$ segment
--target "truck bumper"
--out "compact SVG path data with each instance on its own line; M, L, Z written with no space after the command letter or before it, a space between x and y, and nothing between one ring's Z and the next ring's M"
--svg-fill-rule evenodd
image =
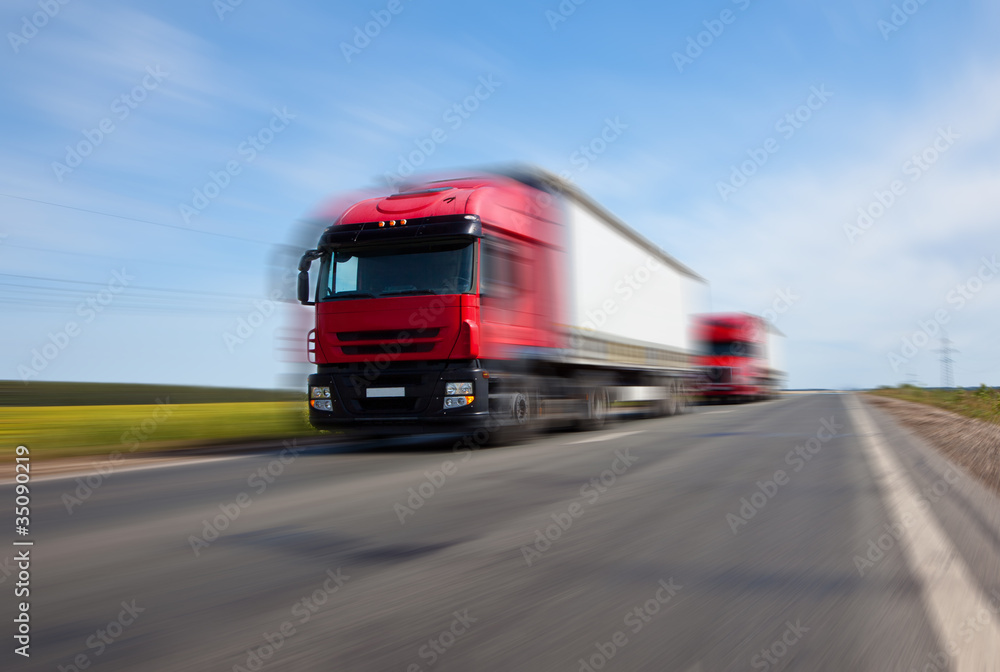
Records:
M765 393L761 387L754 385L730 384L704 384L699 389L700 394L707 399L730 399L754 397Z
M329 366L308 378L310 424L319 429L340 430L370 435L404 435L434 433L466 433L486 425L489 418L489 381L476 360L469 362L409 362L387 363L380 369L377 364L350 364ZM468 405L445 409L446 386L447 382L473 382L473 399ZM314 388L329 388L330 398L313 398ZM317 407L317 402L329 400L329 410Z

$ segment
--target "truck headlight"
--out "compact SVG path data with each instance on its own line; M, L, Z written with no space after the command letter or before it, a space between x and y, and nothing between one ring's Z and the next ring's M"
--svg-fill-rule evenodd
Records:
M448 409L457 408L469 405L473 402L475 397L470 395L465 396L450 396L444 398L444 409Z
M310 395L312 399L329 399L331 396L330 387L312 387Z
M446 384L445 394L449 396L462 395L472 395L474 392L474 382L451 382Z
M322 400L312 400L311 404L315 409L323 411L332 411L333 407L332 400L320 399Z

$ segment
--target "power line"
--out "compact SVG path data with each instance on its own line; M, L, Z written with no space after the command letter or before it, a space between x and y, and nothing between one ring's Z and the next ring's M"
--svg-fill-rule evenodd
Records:
M88 213L172 229L189 232L264 245L271 246L274 242L260 240L208 231L148 220L99 211L42 200L8 194L0 193L4 197L42 204Z
M251 300L263 298L259 296L219 292L206 292L198 290L188 290L172 288L153 287L133 285L126 285L127 289L188 294L200 296L211 296ZM72 280L15 274L0 273L0 276L24 279L73 284L107 287L107 282ZM42 287L35 285L26 285L0 281L2 285L25 287L36 290L63 291L67 290L55 287ZM81 290L68 290L72 291L83 291Z
M148 259L117 257L89 252L80 252L12 243L5 242L0 245L0 250L7 248L16 248L42 252L46 254L55 254L97 259L107 259L130 264L157 265L163 265L205 271L215 271L224 270L217 266L201 266L172 262L159 259L154 260Z
M951 347L952 342L948 337L946 333L942 333L941 343L942 347L936 351L941 354L941 364L942 388L954 388L954 376L953 367L954 361L951 356L951 354L958 351Z

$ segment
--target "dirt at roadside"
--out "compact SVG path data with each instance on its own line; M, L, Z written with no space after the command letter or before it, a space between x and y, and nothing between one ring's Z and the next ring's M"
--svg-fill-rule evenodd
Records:
M974 419L928 405L866 394L865 400L890 414L905 426L913 430L953 461L978 477L996 492L1000 494L1000 425Z

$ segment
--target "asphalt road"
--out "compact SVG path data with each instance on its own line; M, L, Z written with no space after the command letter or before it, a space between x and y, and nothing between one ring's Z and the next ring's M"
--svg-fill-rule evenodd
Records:
M1000 639L996 638L1000 597L1000 509L997 498L870 406L871 427L858 426L855 396L806 395L753 405L705 407L683 417L619 422L599 432L548 434L519 445L452 453L452 444L312 447L282 454L258 454L109 474L88 494L73 477L36 480L32 486L30 659L15 655L10 623L16 613L14 551L0 554L0 607L8 630L0 665L3 670L346 670L350 671L609 670L1000 670ZM926 500L921 510L943 530L932 562L921 562L925 525L898 517L907 491ZM881 478L869 438L876 435L902 468L902 478ZM975 593L995 600L970 621L965 598ZM12 485L0 486L1 501L13 501Z

